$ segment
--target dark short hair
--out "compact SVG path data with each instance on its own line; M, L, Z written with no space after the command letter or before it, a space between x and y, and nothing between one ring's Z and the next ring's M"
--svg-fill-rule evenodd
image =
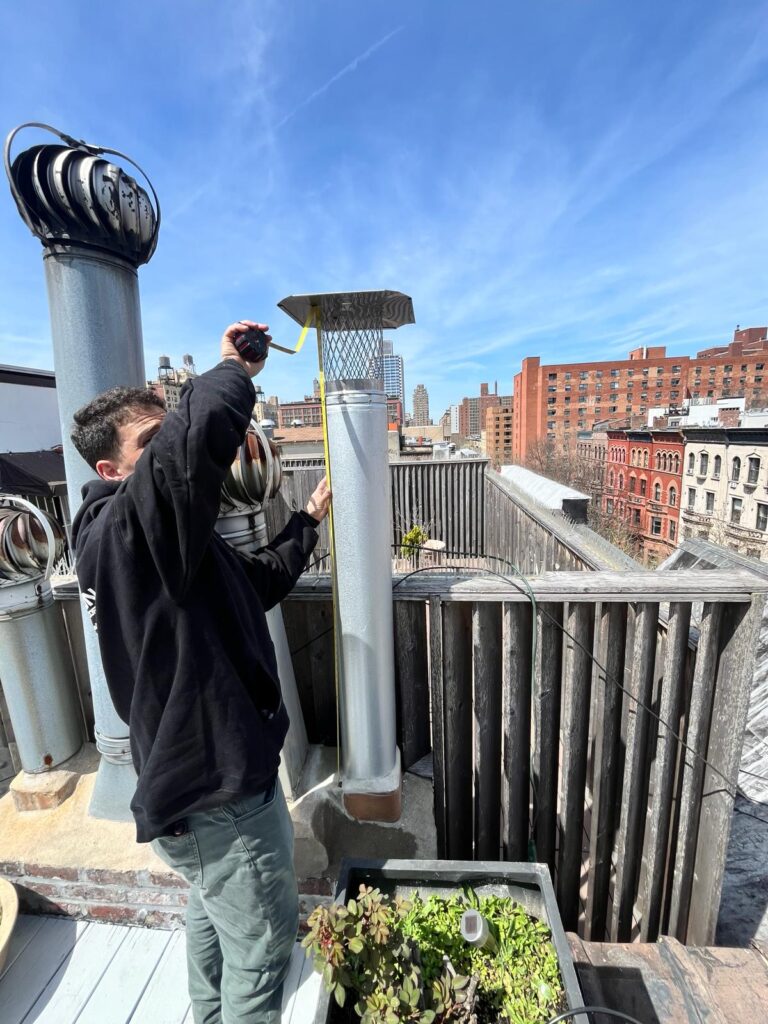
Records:
M119 454L118 428L130 418L132 412L165 409L165 402L153 391L138 387L129 388L117 386L106 391L78 410L74 415L74 424L71 434L72 442L79 453L94 470L99 460L117 458Z

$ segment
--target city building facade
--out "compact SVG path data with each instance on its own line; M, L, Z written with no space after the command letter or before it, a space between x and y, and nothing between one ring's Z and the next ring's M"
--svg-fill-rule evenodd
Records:
M512 463L513 455L512 435L513 427L513 413L511 407L495 406L487 409L485 424L485 452L492 464L496 468Z
M552 441L567 448L576 447L579 432L591 429L596 422L607 419L613 427L628 418L632 427L646 424L649 408L681 404L684 399L712 399L744 396L747 407L764 404L768 399L768 373L764 372L768 359L767 327L737 329L730 345L700 351L696 356L667 356L665 346L634 349L626 360L542 365L539 357L526 358L514 380L514 421L513 442L516 461L523 461L530 446L538 442Z
M649 564L657 564L669 555L678 544L680 531L680 501L685 443L683 435L677 431L633 430L607 430L608 448L604 472L603 511L608 515L617 516L626 522L630 530L637 538L639 550Z
M393 352L393 342L384 339L382 356L371 360L370 372L372 378L382 380L386 396L397 398L404 405L405 401L404 366L403 357Z
M458 434L464 437L480 439L481 432L485 427L488 408L499 407L512 408L512 396L499 396L497 382L492 393L488 383L481 383L480 388L480 395L475 397L465 397L458 407Z
M307 426L322 425L322 409L320 400L312 396L307 396L301 401L295 401L279 404L279 427L286 428L296 425Z
M399 427L403 425L404 418L402 401L398 398L391 397L387 397L388 423Z
M431 421L429 417L429 399L426 387L422 384L417 384L413 394L413 426L426 426L431 425Z
M683 495L681 514L681 538L697 537L761 560L768 560L768 429L685 428Z
M8 365L0 365L0 452L23 452L49 449L61 444L62 440L54 372Z

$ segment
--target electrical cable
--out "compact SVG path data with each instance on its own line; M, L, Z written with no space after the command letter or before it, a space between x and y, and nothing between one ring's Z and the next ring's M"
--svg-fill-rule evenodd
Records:
M642 1024L637 1019L619 1010L615 1010L610 1008L597 1006L585 1006L566 1011L552 1018L547 1024L558 1024L561 1022L583 1014L592 1015L597 1013L618 1018L628 1024Z

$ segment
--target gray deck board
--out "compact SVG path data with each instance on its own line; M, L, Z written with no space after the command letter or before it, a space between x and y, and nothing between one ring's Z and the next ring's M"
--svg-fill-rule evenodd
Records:
M0 979L0 1024L193 1024L187 986L185 933L95 923L77 922L61 918L21 916L14 931L5 970ZM313 1020L321 981L297 943L293 953L284 990L282 1024L307 1024Z

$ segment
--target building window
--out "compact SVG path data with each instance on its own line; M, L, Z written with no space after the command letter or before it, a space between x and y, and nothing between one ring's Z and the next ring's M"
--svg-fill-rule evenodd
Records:
M619 474L618 482L618 486L620 490L624 490L624 477L623 472Z
M671 381L671 387L675 387L680 385L680 379L678 378L673 378Z
M598 379L603 377L603 371L599 370L595 372L595 377Z
M654 486L654 501L659 502L661 501L661 484L657 482Z
M695 463L695 457L694 453L689 453L688 462L687 475L693 475L694 471Z
M613 499L609 498L606 501L606 514L612 514L614 510L614 504Z
M646 478L641 478L640 483L640 492L641 496L645 496L647 492L647 482Z
M755 369L761 372L764 368L764 364L762 363L757 363Z
M676 374L680 373L681 369L681 365L673 365L671 369L671 374Z
M552 396L554 397L548 397L547 402L548 405L552 405L556 404L556 397Z
M737 457L733 459L732 467L731 480L737 483L740 477L741 465L741 459Z
M618 389L619 385L617 381L613 381L610 383L610 387L613 391L614 390Z
M661 400L662 396L662 393L660 392L656 392L654 396L655 400Z
M763 380L762 376L755 376L754 381L755 384L761 384Z
M657 367L656 370L657 376L663 374L664 370L662 367Z
M652 517L651 522L651 531L654 536L661 536L662 532L662 520L657 517Z
M633 511L633 519L634 525L639 526L641 521L640 513L640 509L635 508Z
M699 471L698 475L703 477L707 475L708 469L708 453L701 453L700 456Z
M764 533L768 528L768 505L766 504L758 503L757 508L756 525L756 529Z
M564 375L564 379L566 380L570 380L572 375L570 371L566 371Z
M739 524L741 519L743 503L741 498L733 497L731 505L731 522L735 524Z
M579 375L581 381L582 380L586 380L588 377L588 372L586 371L581 371Z
M760 466L760 458L752 456L748 460L748 478L747 482L750 484L756 484L758 481Z
M557 379L557 374L555 373L549 373L548 376L548 380L551 381L556 381Z
M614 474L613 470L610 470L609 473L608 478L609 486L613 487L614 483Z
M717 454L714 459L713 478L715 479L719 479L721 472L722 458Z
M668 535L670 540L674 541L676 537L676 523L672 520L668 520Z
M676 475L679 474L680 468L680 457L679 453L675 453L673 457L673 471Z
M661 468L662 462L662 458L661 453L657 452L655 458L655 468L659 471Z
M746 364L742 364L741 367L741 371L742 373L746 373L748 369L748 365Z
M645 449L643 453L643 465L646 469L649 465L649 450Z
M670 486L669 491L668 505L675 507L677 502L677 494L675 486Z
M688 488L688 509L692 511L695 507L696 492L695 488Z
M633 473L629 478L629 493L635 493L636 487L636 478Z

